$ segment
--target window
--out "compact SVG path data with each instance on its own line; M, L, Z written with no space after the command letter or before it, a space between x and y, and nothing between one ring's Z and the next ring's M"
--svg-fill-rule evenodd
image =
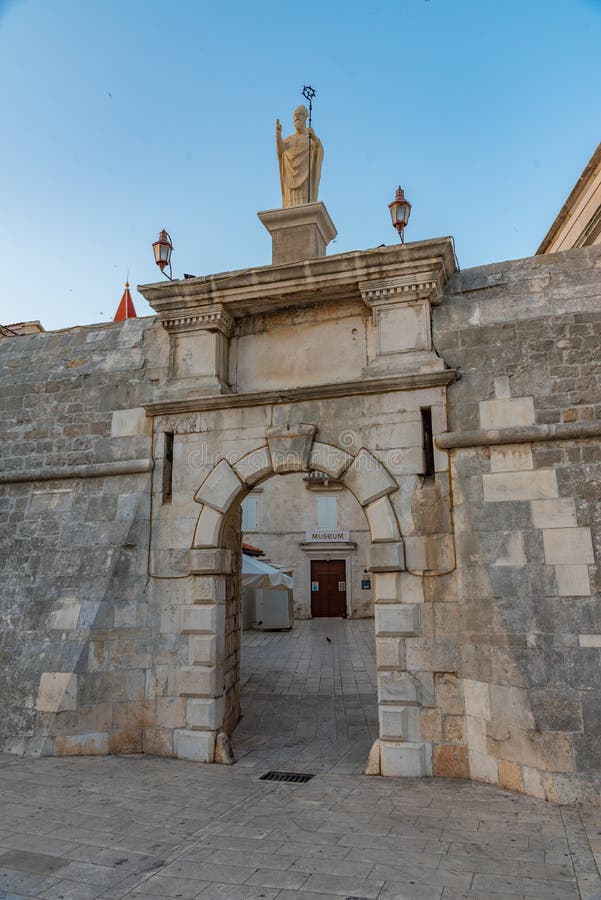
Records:
M326 495L317 498L317 525L318 529L331 530L338 528L338 518L337 497Z
M432 423L432 415L431 408L421 408L423 445L424 473L425 477L431 477L435 475L434 449Z
M163 502L167 503L172 501L173 458L174 433L166 432L164 435L164 452L163 469L162 496Z
M257 529L257 497L249 496L242 501L242 532L252 531Z

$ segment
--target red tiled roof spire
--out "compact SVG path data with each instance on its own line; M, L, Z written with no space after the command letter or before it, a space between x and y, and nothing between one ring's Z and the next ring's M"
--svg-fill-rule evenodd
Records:
M137 316L129 288L129 282L126 280L124 291L113 321L116 322L125 320L125 319Z

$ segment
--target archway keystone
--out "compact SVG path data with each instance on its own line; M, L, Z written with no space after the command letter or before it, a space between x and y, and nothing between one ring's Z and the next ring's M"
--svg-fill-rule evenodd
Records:
M308 471L312 445L317 431L317 426L310 424L295 424L288 423L272 426L266 429L266 436L274 473L279 474L290 472L297 472Z

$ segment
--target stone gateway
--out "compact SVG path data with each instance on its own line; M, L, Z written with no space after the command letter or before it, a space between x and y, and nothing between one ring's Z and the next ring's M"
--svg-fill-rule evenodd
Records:
M67 755L141 752L208 762L231 762L230 740L240 715L241 568L241 503L268 480L321 473L354 498L365 528L366 572L359 577L372 593L378 676L379 735L366 762L370 774L472 778L559 802L596 797L600 786L601 642L598 557L601 541L601 375L597 358L601 328L601 247L589 247L458 272L450 237L336 255L304 257L290 234L285 241L301 257L273 266L140 287L157 314L151 318L1 339L3 468L0 489L2 534L1 747L15 753ZM342 593L348 585L337 563L323 575ZM318 616L334 600L326 594L315 600Z

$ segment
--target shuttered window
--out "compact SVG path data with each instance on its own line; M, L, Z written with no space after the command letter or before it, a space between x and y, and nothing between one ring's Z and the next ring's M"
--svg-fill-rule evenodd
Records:
M317 497L317 525L318 529L331 530L338 528L338 498L330 495Z
M257 497L249 496L242 501L242 532L252 531L257 529Z

